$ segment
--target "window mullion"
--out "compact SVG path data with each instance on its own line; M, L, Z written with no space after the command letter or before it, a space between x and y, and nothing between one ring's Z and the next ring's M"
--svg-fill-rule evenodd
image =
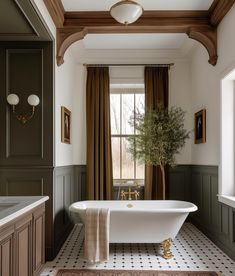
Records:
M136 131L135 127L136 121L136 116L135 111L136 113L136 94L134 94L134 137L136 135ZM134 179L136 179L136 158L134 158Z
M120 94L120 179L122 179L122 136L121 138L122 134L122 94Z

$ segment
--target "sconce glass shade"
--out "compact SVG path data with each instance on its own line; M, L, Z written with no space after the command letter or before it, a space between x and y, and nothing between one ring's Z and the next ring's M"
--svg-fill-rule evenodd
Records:
M40 101L39 97L36 95L32 95L34 94L30 95L28 98L28 101L29 105L34 106L35 106L39 105Z
M7 102L11 105L17 105L19 102L19 97L15 94L9 94L7 98Z
M111 16L119 23L127 25L133 23L138 20L143 13L143 9L142 6L135 2L131 0L124 0L122 1L117 3L111 7L110 12Z

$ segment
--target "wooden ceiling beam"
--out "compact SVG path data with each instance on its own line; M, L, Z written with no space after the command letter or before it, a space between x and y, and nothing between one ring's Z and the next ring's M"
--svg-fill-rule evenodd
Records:
M108 12L65 12L64 28L57 28L57 64L60 65L64 62L63 57L66 50L70 45L76 41L83 39L87 34L120 33L186 33L189 37L198 41L206 47L210 57L210 63L215 64L217 55L213 54L217 51L217 46L214 42L216 37L216 32L212 26L211 28L208 11L145 11L144 13L138 21L132 24L127 26L120 24L113 19ZM205 37L210 33L210 37L207 41ZM200 32L202 36L198 36Z
M216 65L218 56L217 55L217 27L223 18L234 4L235 0L215 0L208 11L145 11L138 21L130 25L126 26L118 23L111 17L110 13L106 11L94 12L65 12L61 7L61 0L44 0L53 19L57 27L57 62L58 66L64 63L64 55L69 46L75 42L82 39L88 34L122 33L185 33L191 38L199 42L207 49L209 56L208 62L213 65Z
M122 25L112 18L109 12L66 12L65 15L64 27L71 27L75 26L84 27L102 27L126 29L131 28L133 29L137 27L147 27L149 28L157 26L164 28L168 26L171 28L171 26L182 27L194 25L198 25L207 26L210 22L208 12L196 11L193 12L189 11L182 12L182 11L145 11L138 21L128 26L124 26Z
M210 13L210 22L212 26L218 26L224 17L229 11L235 2L235 0L215 0L214 3L214 4L209 11Z
M59 28L63 27L64 23L64 17L65 11L62 3L61 0L43 0L45 5L46 5L48 11L56 27Z

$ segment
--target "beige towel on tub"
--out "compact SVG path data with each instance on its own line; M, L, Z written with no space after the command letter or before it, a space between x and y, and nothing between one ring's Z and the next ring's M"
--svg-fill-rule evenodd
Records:
M85 225L85 232L84 255L84 259L89 262L93 263L98 262L103 262L109 259L109 239L110 217L110 210L105 208L86 208Z

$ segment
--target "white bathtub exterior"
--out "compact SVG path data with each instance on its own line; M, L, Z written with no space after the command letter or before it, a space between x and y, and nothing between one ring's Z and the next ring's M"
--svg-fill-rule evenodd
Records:
M86 208L110 208L110 243L160 243L169 238L174 239L178 233L189 213L197 210L197 206L191 203L182 201L169 201L154 200L150 201L83 201L74 203L70 207L70 211L78 213L84 224ZM127 208L130 203L134 207Z

